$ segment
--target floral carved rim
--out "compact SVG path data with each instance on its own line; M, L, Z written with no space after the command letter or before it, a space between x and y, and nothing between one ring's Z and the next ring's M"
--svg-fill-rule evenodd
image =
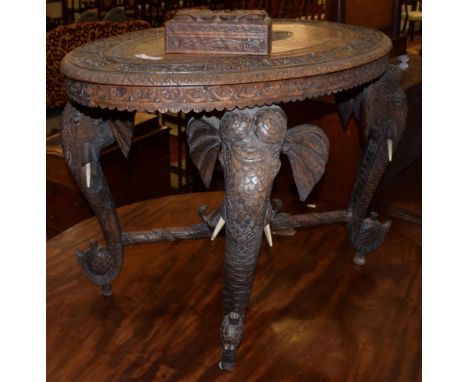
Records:
M139 43L163 38L164 32L163 28L150 29L121 35L87 44L69 53L62 61L61 70L65 78L85 83L120 86L140 87L200 86L246 84L275 81L321 75L346 70L372 62L387 55L392 45L390 39L383 33L367 28L320 21L302 21L280 20L273 23L281 27L281 32L304 30L312 36L322 30L336 37L319 39L311 45L298 49L292 44L291 49L267 57L251 56L229 56L207 57L206 55L186 57L176 56L163 56L161 60L147 60L126 55L127 49Z
M130 111L149 112L177 112L225 110L266 105L275 103L295 101L318 97L326 94L335 93L370 82L383 74L388 66L388 56L353 68L321 75L244 84L184 86L128 86L91 83L66 79L65 83L67 92L72 100L86 106Z

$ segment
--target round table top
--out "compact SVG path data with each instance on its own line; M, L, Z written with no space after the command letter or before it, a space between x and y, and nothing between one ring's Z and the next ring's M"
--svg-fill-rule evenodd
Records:
M165 54L164 43L164 28L158 28L129 33L87 44L69 53L62 61L61 70L65 77L67 92L71 99L88 106L133 111L206 111L250 107L315 97L353 87L372 80L384 72L388 64L388 54L392 45L390 39L379 31L361 27L320 21L278 20L273 22L272 52L269 56L188 54Z

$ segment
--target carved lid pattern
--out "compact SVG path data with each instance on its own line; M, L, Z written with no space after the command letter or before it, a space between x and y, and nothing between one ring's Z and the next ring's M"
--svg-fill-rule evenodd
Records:
M164 54L164 28L158 28L129 33L87 44L69 53L62 61L61 70L65 77L68 95L74 100L87 105L141 111L193 110L197 111L250 106L305 98L342 90L371 80L382 74L387 65L387 56L392 46L389 38L381 32L362 27L319 21L274 20L272 52L269 56L240 56L196 54ZM267 88L275 89L276 94L265 97L261 90ZM298 93L297 89L300 78L308 85ZM291 93L287 88L291 80ZM192 95L188 100L186 94ZM245 95L245 88L249 89Z

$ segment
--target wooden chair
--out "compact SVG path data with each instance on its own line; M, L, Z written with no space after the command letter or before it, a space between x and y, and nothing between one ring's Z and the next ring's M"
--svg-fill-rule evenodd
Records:
M406 33L407 27L409 23L409 28L410 38L412 42L414 39L415 26L416 22L422 23L422 1L404 0L402 18L404 21L402 29L402 33Z

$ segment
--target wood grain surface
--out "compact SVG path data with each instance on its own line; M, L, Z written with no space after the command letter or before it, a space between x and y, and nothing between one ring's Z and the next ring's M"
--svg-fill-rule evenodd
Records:
M262 243L244 334L235 369L229 373L219 370L219 327L222 316L222 282L224 239L183 241L126 247L123 270L113 286L114 295L106 298L83 275L74 256L75 249L85 249L90 238L101 238L96 219L90 219L75 226L47 242L47 379L52 382L61 381L295 381L421 381L421 227L396 220L382 246L370 256L364 268L352 263L353 252L343 225L332 225L297 231L295 236L273 236L274 248ZM198 223L196 207L205 202L210 210L220 204L223 193L200 193L146 201L118 209L124 231ZM294 212L307 209L296 202L292 207ZM328 206L317 203L317 210Z

